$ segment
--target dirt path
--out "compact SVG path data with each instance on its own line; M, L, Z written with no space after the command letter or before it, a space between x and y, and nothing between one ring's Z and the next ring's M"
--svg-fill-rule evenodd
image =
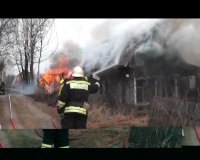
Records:
M8 96L4 95L2 96L0 96L0 122L2 129L11 129L13 128L10 122L10 116L9 109Z
M19 129L38 129L43 128L50 129L54 128L52 122L52 114L53 108L52 108L48 106L44 103L39 102L35 102L32 98L20 95L11 95L12 110L13 118L16 124L16 128ZM1 113L0 114L0 123L4 129L11 129L12 127L10 120L9 106L8 95L6 95L0 97L0 104L1 102L0 109ZM59 128L60 128L59 121L58 117L56 115L55 120L55 125ZM58 114L55 111L54 114Z

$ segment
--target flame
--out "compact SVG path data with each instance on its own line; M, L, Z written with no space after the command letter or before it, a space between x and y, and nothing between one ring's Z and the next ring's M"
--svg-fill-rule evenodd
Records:
M58 58L56 63L53 66L52 64L52 69L48 69L38 80L38 85L43 88L50 94L55 92L59 90L59 83L62 78L62 74L66 75L65 76L65 79L70 79L71 77L71 70L67 67L68 65L68 60L65 56L61 54Z

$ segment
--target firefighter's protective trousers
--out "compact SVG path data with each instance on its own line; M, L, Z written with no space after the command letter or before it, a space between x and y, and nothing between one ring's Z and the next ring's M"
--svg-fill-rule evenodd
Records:
M69 138L68 129L43 129L43 140L41 148L69 148Z

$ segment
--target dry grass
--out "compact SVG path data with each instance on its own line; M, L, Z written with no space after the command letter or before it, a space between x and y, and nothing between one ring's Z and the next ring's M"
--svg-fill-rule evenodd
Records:
M154 98L151 105L151 109L149 113L150 121L149 120L149 125L157 126L161 126L165 125L170 126L183 126L187 125L192 126L190 125L198 126L200 121L200 116L199 118L200 112L200 104L196 102L186 102L186 101L175 98L166 98L154 97Z
M89 107L88 114L88 120L95 123L96 122L100 122L100 121L105 119L109 119L110 115L111 117L111 112L109 108L104 105L99 106L95 105L93 105L90 109Z
M112 126L147 126L148 122L148 117L146 112L145 114L143 109L143 113L142 115L140 109L137 109L137 107L133 107L128 110L128 106L126 106L128 111L122 111L122 109L120 108L110 108L105 104L100 104L98 105L94 103L88 111L88 128L104 128Z
M126 136L129 132L130 128L128 127L107 127L109 128L99 129L85 129L79 130L81 129L75 129L69 130L70 146L72 148L123 148L126 138Z
M181 146L182 135L181 132L182 132L181 127L132 127L129 136L129 147L132 148L180 148Z

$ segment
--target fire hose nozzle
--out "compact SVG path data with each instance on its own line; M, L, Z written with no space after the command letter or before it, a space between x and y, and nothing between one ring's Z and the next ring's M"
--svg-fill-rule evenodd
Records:
M92 74L92 78L93 78L99 81L100 79L100 77L98 75Z

